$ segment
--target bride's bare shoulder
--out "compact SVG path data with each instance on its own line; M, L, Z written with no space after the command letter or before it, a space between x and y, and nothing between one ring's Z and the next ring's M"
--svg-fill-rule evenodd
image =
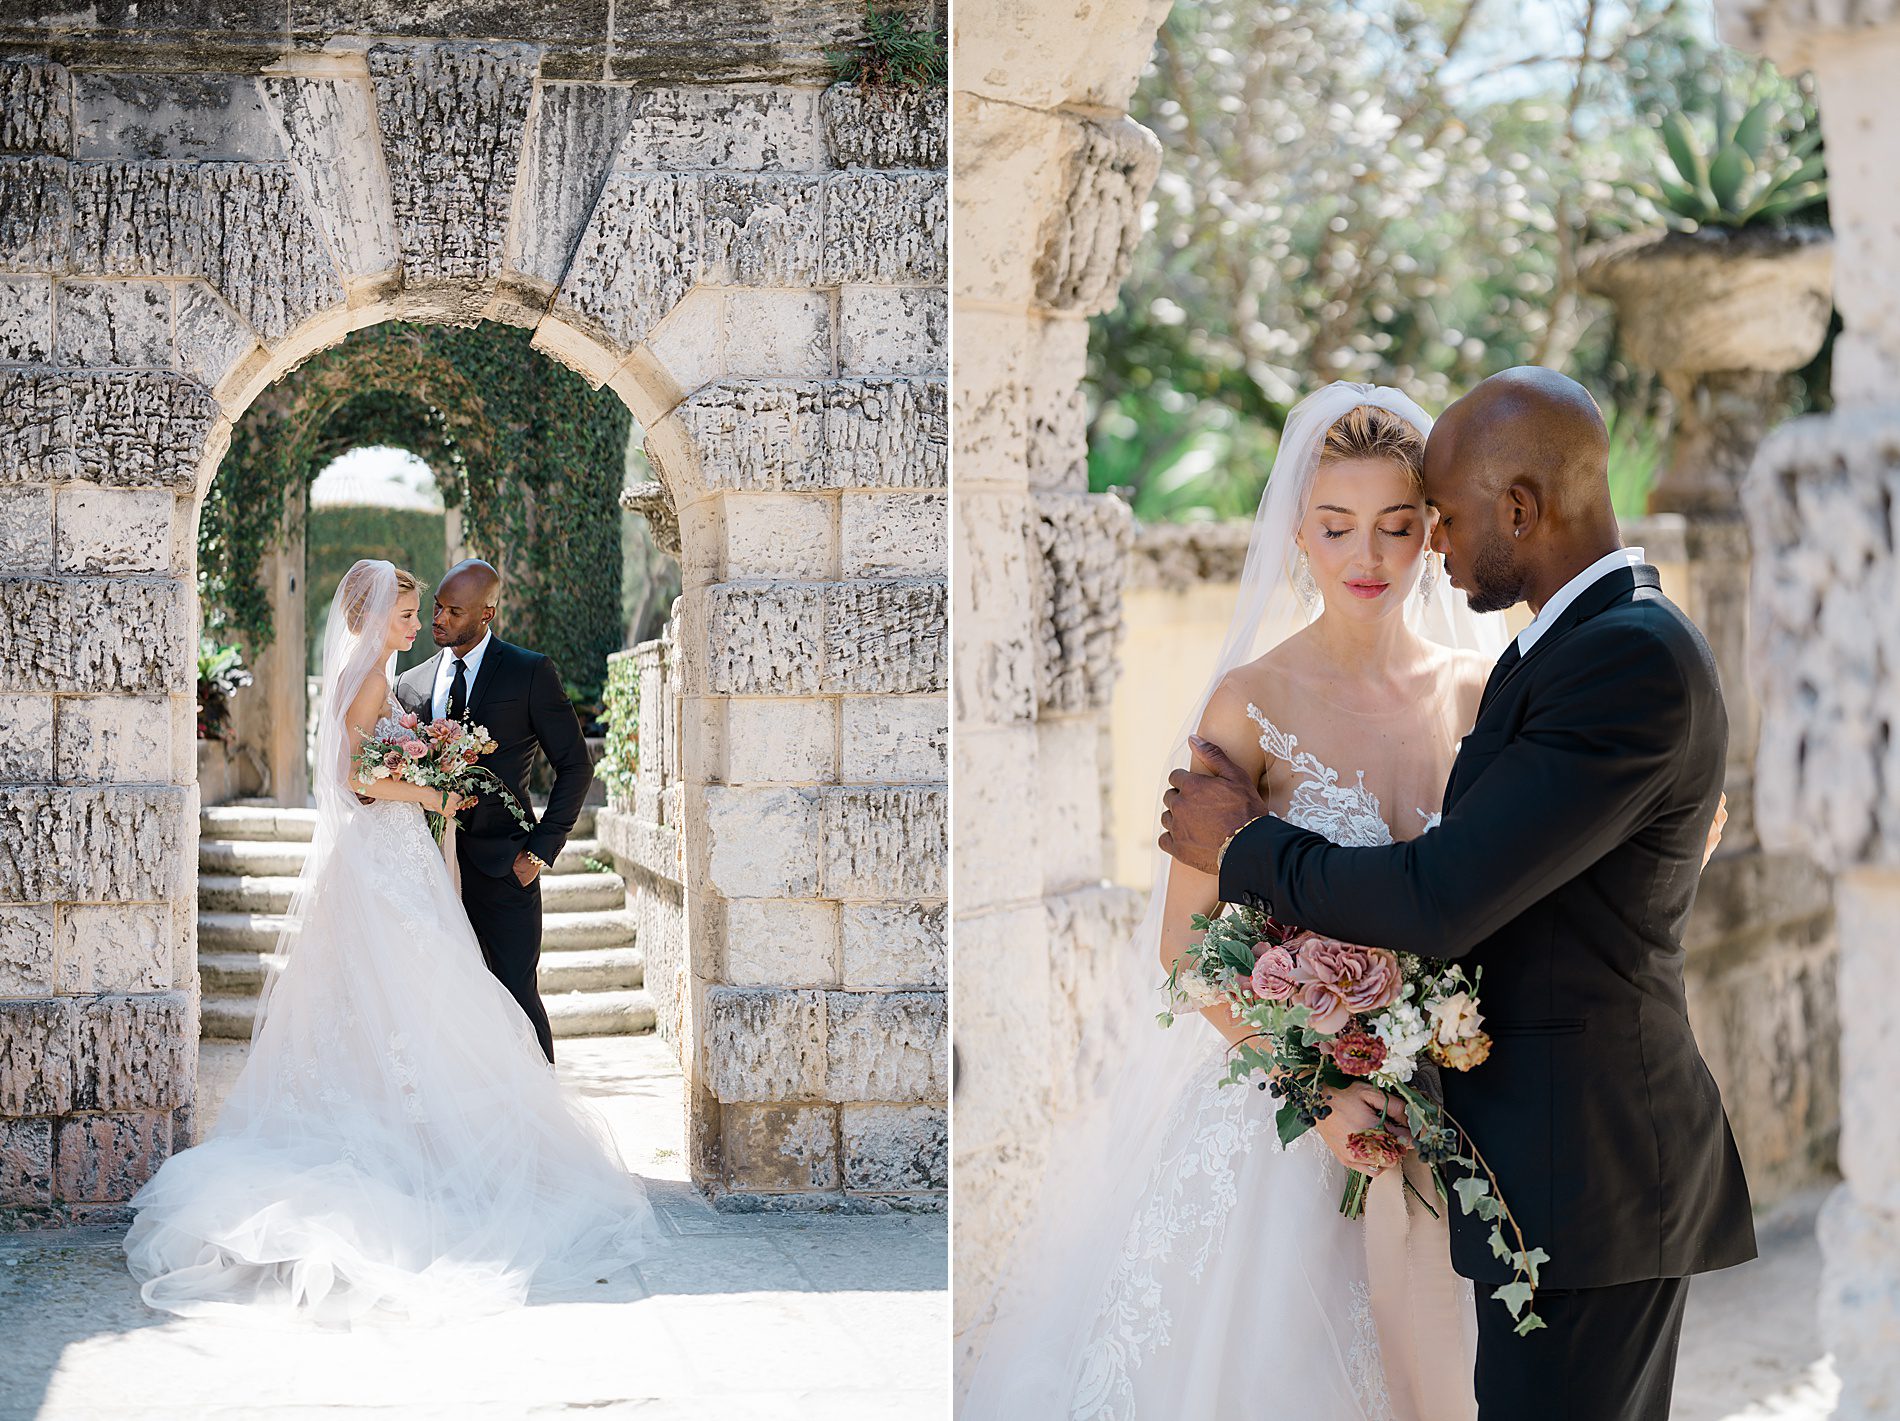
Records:
M1286 722L1310 673L1303 634L1297 633L1280 642L1259 657L1230 671L1221 681L1209 706L1210 715L1219 707L1226 720L1257 740L1260 733L1257 722L1262 718L1278 726Z
M351 722L359 724L373 724L387 708L390 689L389 680L378 670L366 677L352 699L346 716Z

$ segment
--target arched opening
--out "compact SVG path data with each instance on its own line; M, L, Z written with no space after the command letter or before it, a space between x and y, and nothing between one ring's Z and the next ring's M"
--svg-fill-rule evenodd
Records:
M261 392L237 420L200 514L197 544L202 656L249 666L252 682L222 698L223 720L200 697L198 959L202 1051L249 1040L256 1001L310 832L309 773L324 622L335 583L358 557L385 558L417 574L429 595L447 567L466 555L488 558L504 575L494 635L552 657L596 758L605 740L604 699L610 657L630 647L621 582L625 512L618 497L630 464L640 461L638 430L622 400L531 349L529 332L487 322L467 328L389 322L359 331L313 356ZM542 886L544 934L539 986L556 1038L610 1037L651 1031L655 1017L625 882L594 836L607 778L592 784L579 820ZM397 662L398 675L441 655L426 632ZM529 790L541 813L554 776L544 755L530 771ZM645 557L638 570L665 587L666 558Z

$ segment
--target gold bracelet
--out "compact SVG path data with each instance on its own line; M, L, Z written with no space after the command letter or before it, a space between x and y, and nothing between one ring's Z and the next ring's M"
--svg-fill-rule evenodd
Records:
M1267 816L1261 815L1247 821L1230 833L1222 843L1217 853L1216 866L1216 874L1217 878L1224 865L1224 859L1229 848L1237 837L1254 823Z

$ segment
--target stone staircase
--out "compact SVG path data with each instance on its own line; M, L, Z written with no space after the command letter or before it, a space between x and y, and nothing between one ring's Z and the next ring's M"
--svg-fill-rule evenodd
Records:
M237 804L204 809L200 823L198 906L198 960L202 994L202 1037L248 1041L265 970L263 958L273 950L314 828L315 810ZM585 861L596 851L593 806L583 808L573 835L542 880L544 926L539 987L556 1037L640 1034L653 1030L656 1008L643 988L644 966L620 875L589 869Z

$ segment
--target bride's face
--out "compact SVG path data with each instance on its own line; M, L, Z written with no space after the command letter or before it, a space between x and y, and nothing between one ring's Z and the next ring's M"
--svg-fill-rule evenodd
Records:
M401 593L391 613L386 635L386 650L392 652L408 650L415 641L420 629L418 591L410 590Z
M1389 459L1359 459L1326 463L1318 469L1298 538L1329 612L1367 622L1398 613L1418 580L1431 533L1431 515L1407 470Z

